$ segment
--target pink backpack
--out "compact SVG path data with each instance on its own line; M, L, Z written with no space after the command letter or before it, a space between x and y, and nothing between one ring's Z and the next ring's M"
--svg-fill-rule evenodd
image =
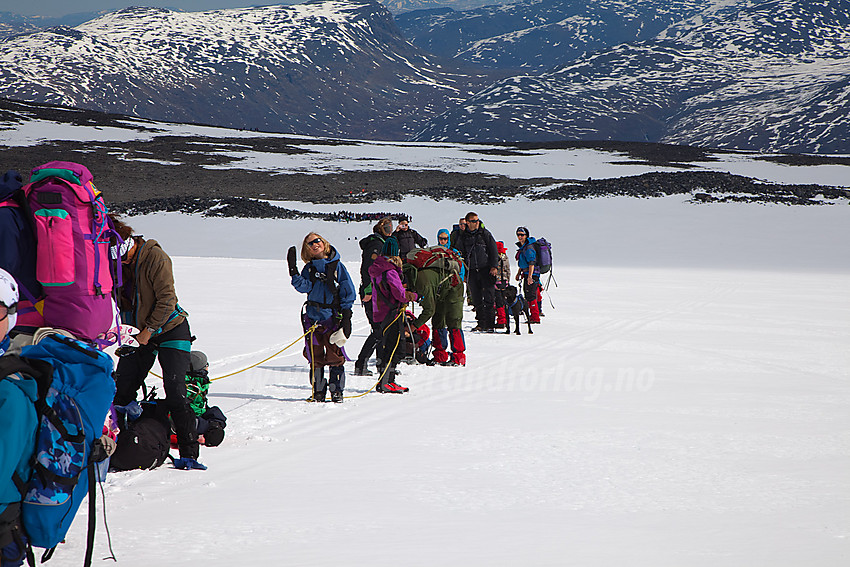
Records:
M106 209L101 194L92 183L93 177L86 167L75 163L54 161L33 169L30 182L23 189L34 222L37 246L36 277L43 287L44 298L41 310L45 325L68 330L78 338L94 341L117 324L116 313L112 296L113 278L120 278L120 263L110 258L110 246L120 240L106 214Z

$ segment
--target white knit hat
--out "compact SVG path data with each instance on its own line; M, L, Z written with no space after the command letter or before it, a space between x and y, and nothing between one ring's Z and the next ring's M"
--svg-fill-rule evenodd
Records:
M19 299L18 286L13 277L6 271L0 268L0 302L9 307L16 305ZM10 330L16 326L17 314L8 314L8 325L7 329Z

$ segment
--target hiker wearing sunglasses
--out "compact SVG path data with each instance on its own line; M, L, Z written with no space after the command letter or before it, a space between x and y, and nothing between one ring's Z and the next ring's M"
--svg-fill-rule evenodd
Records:
M469 212L466 216L467 227L458 238L457 248L461 253L467 266L467 283L476 315L477 325L472 331L490 333L494 332L495 320L495 292L496 276L498 272L499 254L495 239L489 231L483 226L477 213Z
M310 365L310 380L313 392L310 401L325 402L328 388L331 394L331 402L342 403L345 383L344 364L346 357L342 347L351 334L352 307L357 295L353 282L336 249L326 240L315 232L311 232L303 239L300 256L305 265L299 273L297 266L295 246L289 248L287 258L292 285L297 291L307 294L306 308L302 316L302 321L305 331L317 323L317 328L305 337L304 355ZM325 376L325 366L329 367L329 377Z

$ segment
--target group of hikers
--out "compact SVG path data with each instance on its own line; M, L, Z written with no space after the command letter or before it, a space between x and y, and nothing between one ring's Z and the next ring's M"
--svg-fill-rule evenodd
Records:
M416 361L429 365L462 366L466 364L466 347L462 326L464 301L468 300L475 312L477 323L472 332L493 333L498 328L510 328L511 307L524 300L528 325L540 323L542 294L540 281L541 263L535 241L525 226L517 227L517 271L513 275L504 242L496 241L475 212L468 212L451 231L444 228L437 230L437 245L428 247L427 239L410 227L408 218L402 216L394 229L393 219L387 216L377 221L371 234L361 240L360 284L356 287L337 250L317 232L308 233L301 244L300 257L304 265L300 270L297 261L299 254L295 246L289 248L287 258L293 288L307 296L302 322L305 333L304 355L310 367L311 401L325 402L329 391L331 402L341 403L344 399L346 354L342 348L351 334L352 307L357 299L361 301L371 329L355 361L354 375L369 376L375 374L367 368L370 357L375 352L378 378L375 388L380 393L404 393L410 389L397 383L398 365L410 343ZM523 293L519 294L511 281L522 282ZM418 317L407 305L419 304Z
M105 471L150 468L164 463L173 447L180 456L172 459L175 469L206 469L198 460L200 443L212 447L223 441L226 419L221 409L207 405L208 363L205 353L191 349L193 340L186 311L177 303L171 259L156 241L133 233L133 228L107 212L103 198L86 166L70 162L51 162L33 169L29 184L15 171L6 172L0 180L0 432L0 563L3 567L34 563L32 547L47 548L43 561L63 539L82 499L94 500L95 473L101 478ZM154 387L148 392L144 382L157 359L162 369L163 399L157 399ZM91 541L85 564L90 563Z
M109 213L87 167L71 162L51 162L33 169L28 184L13 170L0 179L0 432L0 566L33 565L32 547L44 547L48 558L68 530L82 499L95 500L94 483L107 471L154 468L170 458L175 469L206 470L199 460L200 446L216 446L223 441L226 418L219 408L207 405L208 363L205 353L192 349L193 336L186 311L178 302L171 259L156 241L135 233L130 225ZM469 300L477 316L474 331L488 333L506 323L512 277L504 245L496 240L472 211L450 230L439 229L435 247L410 226L409 217L386 215L378 219L371 234L361 240L360 284L356 286L335 248L317 232L309 232L300 246L288 249L287 262L293 287L308 296L301 316L305 337L304 355L310 364L311 402L344 401L346 343L352 332L352 307L359 298L372 328L354 363L354 375L374 376L367 363L375 352L378 393L402 393L409 390L397 383L398 364L406 354L428 365L464 366L467 358L462 325L464 303ZM528 228L518 227L515 280L521 281L530 306L529 323L539 323L539 263ZM157 359L162 370L163 399L145 381ZM94 528L91 524L85 565L89 565Z

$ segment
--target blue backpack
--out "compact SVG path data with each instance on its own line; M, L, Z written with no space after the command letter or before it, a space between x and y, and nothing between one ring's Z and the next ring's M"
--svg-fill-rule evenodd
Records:
M115 385L112 377L113 363L110 356L84 343L58 335L50 335L35 345L24 347L20 355L24 361L45 361L53 367L52 378L44 394L44 385L40 385L40 395L36 406L39 422L31 477L24 482L21 516L24 528L32 546L47 549L41 562L50 558L56 547L64 538L83 499L89 495L89 531L85 565L90 565L93 548L95 510L95 465L107 457L100 440L105 420L115 393Z

